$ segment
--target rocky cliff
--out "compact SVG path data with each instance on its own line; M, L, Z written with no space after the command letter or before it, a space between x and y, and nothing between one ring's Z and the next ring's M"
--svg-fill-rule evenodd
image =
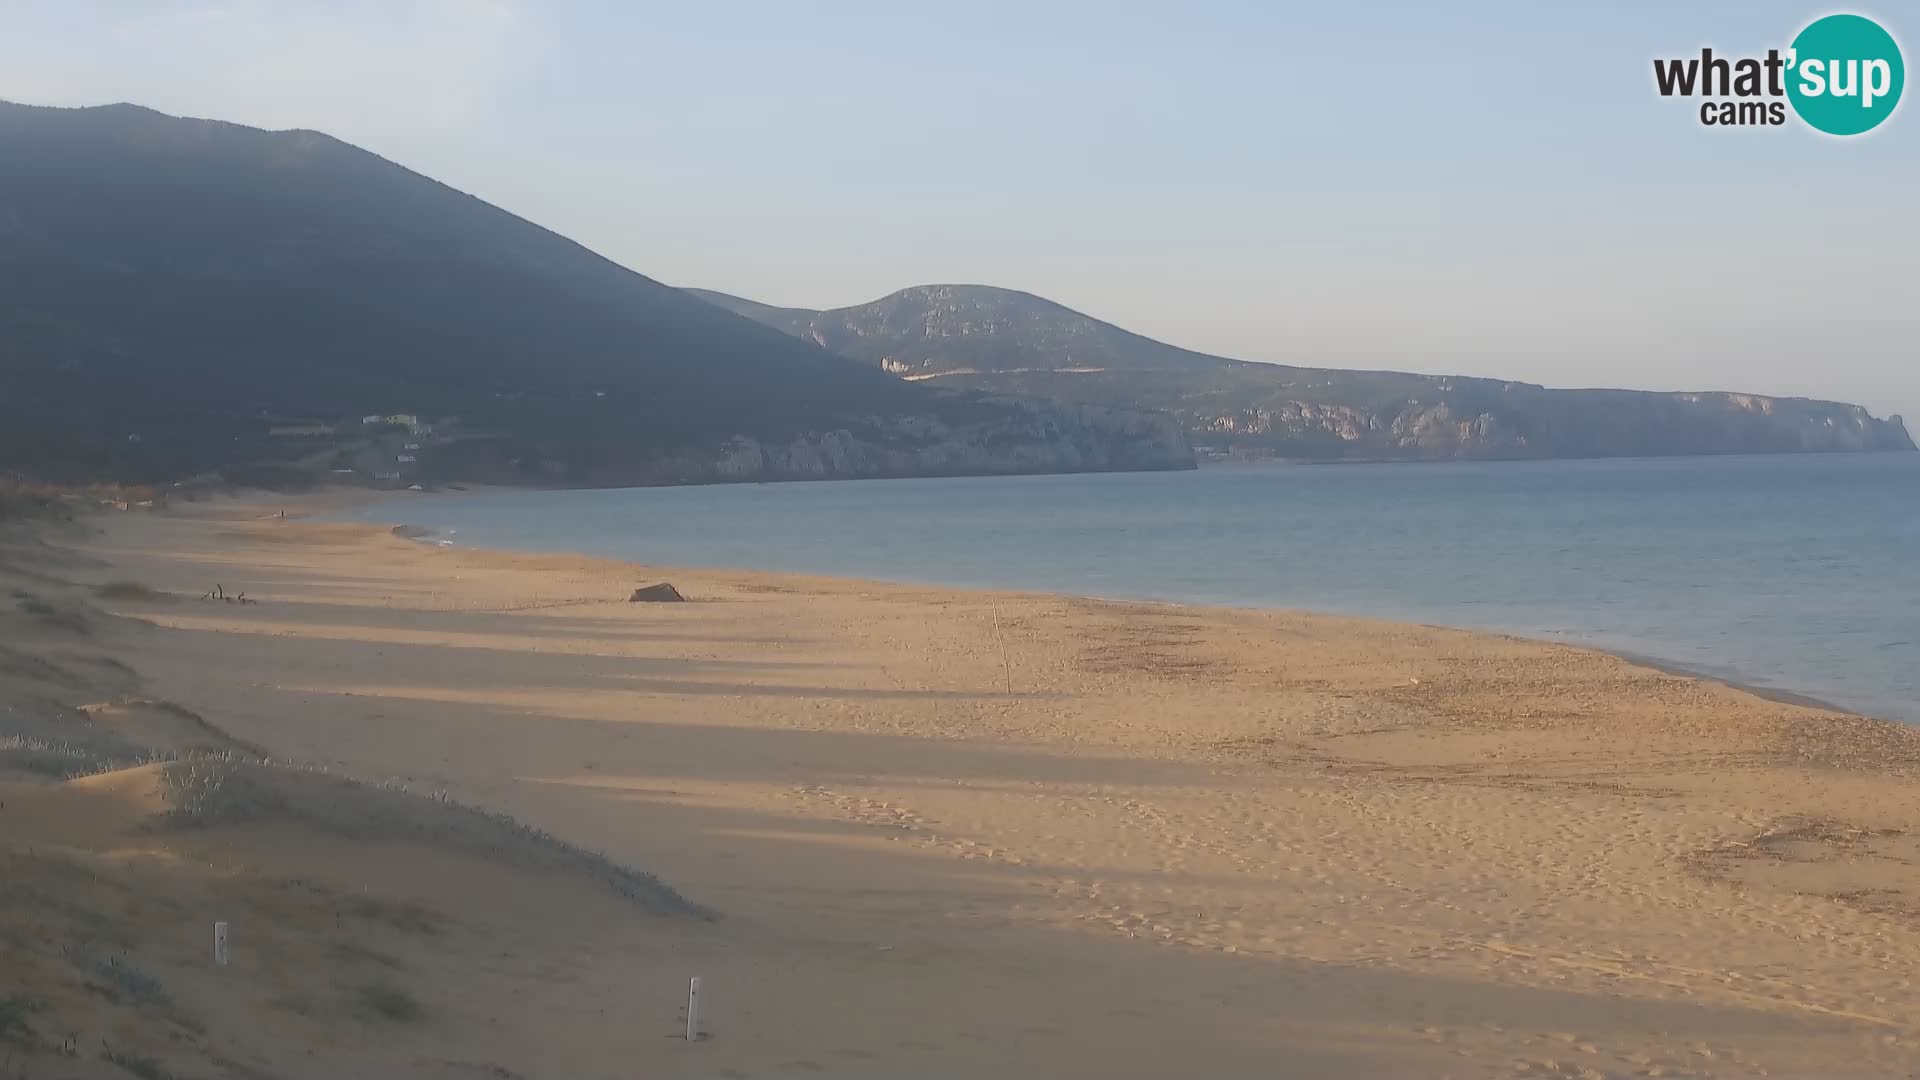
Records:
M1573 457L1915 449L1899 416L1879 421L1858 405L1737 393L1664 393L1623 390L1560 390L1505 380L1250 363L1193 352L1142 337L1030 294L982 286L940 285L903 290L872 303L824 311L772 307L713 292L689 290L704 300L918 383L1099 405L1158 409L1175 418L1192 443L1219 453L1260 454L1319 460Z
M772 438L737 435L704 447L685 447L626 458L580 457L511 439L489 438L452 441L432 456L428 466L436 479L464 479L509 483L553 483L584 486L1046 473L1060 472L1193 469L1196 460L1179 425L1169 416L1090 405L983 399L939 415L865 416L844 427Z
M711 464L712 478L728 480L818 479L852 477L1001 474L1193 468L1194 456L1179 426L1167 416L1090 406L1009 400L1000 416L960 425L936 417L870 418L863 435L844 428L769 444L745 436L730 440Z
M1878 420L1858 405L1733 393L1662 393L1598 390L1554 390L1530 384L1502 383L1461 392L1457 385L1409 397L1403 405L1369 408L1272 399L1246 409L1222 412L1200 406L1177 410L1200 443L1304 450L1336 457L1511 458L1914 450L1914 444L1899 416Z

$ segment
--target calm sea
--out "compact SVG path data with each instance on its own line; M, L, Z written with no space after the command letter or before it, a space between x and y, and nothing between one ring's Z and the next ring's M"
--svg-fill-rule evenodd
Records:
M355 518L421 525L460 545L598 554L667 565L756 568L963 586L1007 587L1116 598L1299 608L1507 631L1636 653L1724 678L1808 694L1875 715L1920 722L1920 453L1397 465L1218 466L1196 472L814 483L426 496L364 507Z

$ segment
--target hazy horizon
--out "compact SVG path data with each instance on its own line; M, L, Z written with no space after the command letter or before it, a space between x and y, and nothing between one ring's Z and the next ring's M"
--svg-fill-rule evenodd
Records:
M1792 4L1615 5L1589 11L1492 4L1467 13L1390 3L1332 12L1225 3L1158 13L1142 6L973 4L964 11L911 12L859 3L809 13L756 4L716 11L642 5L420 2L268 5L244 2L14 6L0 11L0 99L71 107L127 101L175 114L325 132L494 203L655 279L797 308L847 307L920 283L978 283L1030 292L1169 344L1255 361L1486 376L1555 385L1734 391L1855 401L1877 414L1920 415L1911 283L1920 279L1920 216L1907 189L1920 164L1911 104L1870 137L1836 141L1797 127L1715 131L1652 89L1650 59L1691 52L1762 53L1828 9ZM1865 6L1904 39L1908 24Z

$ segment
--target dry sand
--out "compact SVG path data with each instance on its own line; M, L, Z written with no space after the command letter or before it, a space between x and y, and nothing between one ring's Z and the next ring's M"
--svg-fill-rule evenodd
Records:
M32 591L132 579L178 598L92 598L86 629L10 637L13 685L95 706L93 720L157 740L216 737L335 773L451 794L655 874L719 918L646 911L580 873L412 833L332 828L287 814L165 836L135 826L167 808L165 784L134 769L5 796L0 846L26 875L25 844L61 844L71 889L141 893L141 881L196 868L199 876L136 913L143 960L168 968L208 1060L236 1075L336 1076L349 1069L483 1076L802 1075L1909 1076L1919 1069L1920 741L1910 729L1775 700L1587 651L1475 633L1311 615L1128 604L448 549L369 528L302 523L304 503L261 500L159 514L110 514L68 548L14 561ZM206 920L213 909L241 911L235 969L205 968ZM677 1037L688 976L706 980L712 1038L692 1045ZM33 660L76 672L85 649L118 666L62 691ZM419 1013L387 1017L364 988L391 975ZM628 605L630 589L665 577L693 602ZM367 891L415 919L357 915L340 905ZM198 601L216 582L258 604Z

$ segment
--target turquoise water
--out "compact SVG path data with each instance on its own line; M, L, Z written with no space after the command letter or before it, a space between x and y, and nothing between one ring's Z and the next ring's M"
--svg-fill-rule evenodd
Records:
M744 567L964 586L988 586L1194 603L1294 607L1520 633L1637 653L1721 677L1807 694L1876 715L1920 722L1920 453L1310 467L1223 466L1188 472L431 495L366 507L354 517L427 526L460 545L589 553L670 565Z

